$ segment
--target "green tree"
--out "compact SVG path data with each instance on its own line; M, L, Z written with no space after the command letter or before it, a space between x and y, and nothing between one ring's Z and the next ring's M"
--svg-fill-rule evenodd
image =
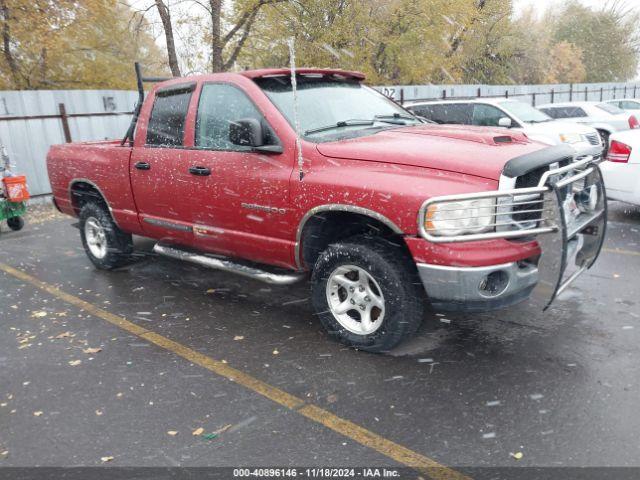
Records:
M116 88L132 88L135 84L132 64L136 60L142 61L148 69L157 73L163 71L164 57L149 32L149 26L144 19L133 17L131 9L113 0L86 0L82 2L71 0L61 0L54 2L46 0L35 0L28 2L17 0L0 0L0 33L2 40L0 47L0 88L11 89Z
M574 45L582 51L582 58L586 71L586 82L601 82L624 81L631 79L636 75L638 64L637 26L639 22L638 14L628 10L624 15L619 8L615 6L598 11L594 11L573 0L566 5L564 9L556 19L553 37L556 42L566 42Z

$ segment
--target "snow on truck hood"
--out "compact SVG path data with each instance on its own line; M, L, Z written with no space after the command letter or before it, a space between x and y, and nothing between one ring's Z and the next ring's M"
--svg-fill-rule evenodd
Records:
M385 130L376 134L353 139L317 144L318 151L326 157L400 164L460 173L495 180L499 179L505 164L512 159L545 148L546 145L531 141L521 133L499 129L491 129L480 127L441 125L423 125Z

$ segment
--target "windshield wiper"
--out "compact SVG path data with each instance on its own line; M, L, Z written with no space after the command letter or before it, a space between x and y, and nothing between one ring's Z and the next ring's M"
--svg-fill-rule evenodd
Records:
M393 122L390 120L409 120L413 121L420 122L420 120L414 116L403 114L397 113L393 113L395 114L377 115L374 118L377 120L387 121L390 123L405 124L398 122Z
M307 130L303 133L307 135L340 128L354 126L371 126L375 123L385 123L397 125L406 125L405 120L410 120L419 121L417 118L406 115L395 114L391 115L376 115L373 119L369 120L354 119L341 121L336 123Z
M307 135L344 127L353 126L371 126L376 122L373 120L345 120L343 121L339 121L336 123L312 129L306 130L303 134Z

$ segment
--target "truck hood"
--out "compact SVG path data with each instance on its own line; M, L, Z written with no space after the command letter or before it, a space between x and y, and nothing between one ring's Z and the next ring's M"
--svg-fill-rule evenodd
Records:
M459 173L498 181L505 165L511 159L545 148L546 145L531 141L522 133L491 128L443 125L419 125L421 126L404 127L385 130L376 134L353 139L317 144L318 151L323 155L330 158L358 160L414 166Z

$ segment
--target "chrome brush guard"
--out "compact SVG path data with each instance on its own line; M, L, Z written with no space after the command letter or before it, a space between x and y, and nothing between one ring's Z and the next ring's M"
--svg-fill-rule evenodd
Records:
M582 273L591 267L597 259L603 244L606 229L607 207L605 190L600 169L593 157L588 157L564 166L545 170L535 187L504 190L432 198L422 205L419 217L419 229L421 236L432 243L452 243L504 238L509 239L536 240L540 247L540 256L534 260L538 270L538 282L531 295L529 300L544 309ZM425 226L425 215L430 205L439 203L494 198L496 203L489 226L491 231L480 233L451 236L439 236Z

